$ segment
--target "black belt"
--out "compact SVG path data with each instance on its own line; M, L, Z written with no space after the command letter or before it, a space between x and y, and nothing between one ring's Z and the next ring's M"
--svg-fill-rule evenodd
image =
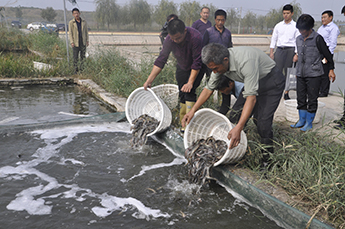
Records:
M289 49L294 49L296 47L277 47L280 49L284 49L282 50Z

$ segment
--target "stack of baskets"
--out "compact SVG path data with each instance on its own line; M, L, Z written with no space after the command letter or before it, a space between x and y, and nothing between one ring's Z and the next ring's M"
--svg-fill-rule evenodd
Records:
M193 142L199 139L205 139L210 136L213 136L217 140L224 140L229 147L230 142L227 138L229 132L233 127L227 117L211 109L207 108L204 108L197 111L191 121L186 127L184 135L184 146L186 149L193 144ZM246 151L247 145L247 138L245 133L241 130L241 137L240 144L236 147L230 150L228 148L224 155L219 161L214 164L215 167L221 164L228 164L233 163L237 161L243 157Z
M161 98L164 102L171 110L175 108L178 104L179 92L178 86L173 84L162 84L151 88L155 93L157 96Z
M146 136L150 136L163 131L169 127L171 123L172 119L172 115L170 110L167 105L163 101L163 100L156 95L154 91L148 88L146 91L142 86L133 91L130 95L127 100L125 109L126 115L128 122L132 124L133 120L144 114L146 114L156 119L160 122L157 129Z

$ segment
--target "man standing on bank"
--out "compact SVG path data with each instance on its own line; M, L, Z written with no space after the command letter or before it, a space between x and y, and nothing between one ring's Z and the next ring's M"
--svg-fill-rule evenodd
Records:
M231 48L233 45L232 40L232 36L230 31L224 27L224 25L226 21L227 14L224 10L220 9L218 9L215 13L215 25L207 29L204 34L203 39L203 46L205 46L210 43L218 43L223 45L227 48ZM225 115L229 111L229 109L231 102L231 93L227 93L227 94L222 93L222 103L220 109L217 111ZM235 86L235 88L240 88L240 90L242 89L243 85L243 83L238 82L234 82ZM208 68L206 75L207 75L207 80L210 76L211 72Z
M252 47L236 47L228 49L220 44L212 43L205 46L202 51L202 60L205 65L213 71L209 80L192 109L184 117L182 121L182 126L188 124L200 106L205 103L217 87L222 74L234 81L244 82L244 89L240 94L234 106L237 107L236 104L244 104L239 120L229 120L233 123L238 123L228 134L228 137L231 141L229 148L231 149L237 146L240 142L240 134L249 118L254 114L254 121L257 126L258 132L261 137L261 143L267 145L263 158L264 162L269 160L269 155L266 150L273 153L273 137L272 124L274 114L279 104L285 85L285 77L277 67L274 61L267 55L259 49ZM239 111L232 110L231 113Z
M88 29L86 21L81 19L80 14L80 12L78 8L74 8L72 11L72 14L74 18L69 23L69 38L73 51L73 57L75 70L75 74L80 70L82 69L78 64L79 53L80 54L81 64L82 64L84 57L85 59L86 47L89 46L89 40Z
M331 10L327 10L322 13L322 17L321 18L322 24L320 28L318 29L317 33L321 35L324 39L331 53L333 58L334 51L337 45L337 38L340 33L338 26L334 23L333 22L333 13ZM320 87L319 97L327 97L329 92L330 86L329 74L330 70L330 63L325 61L324 61L323 65L324 73L321 78Z
M293 5L288 4L283 7L282 13L283 13L284 20L278 23L274 28L271 40L270 49L270 56L276 63L277 68L281 70L287 78L287 68L292 67L293 59L294 56L297 51L296 46L296 37L300 34L296 26L296 22L292 18L294 13L293 10ZM286 88L284 94L284 100L290 99L289 94L288 88ZM276 51L274 54L274 50L277 45Z
M196 21L192 24L192 28L193 28L199 31L201 34L202 36L205 33L206 29L212 26L212 24L208 19L210 15L210 9L207 7L203 7L201 10L200 14L201 18Z
M165 65L170 54L172 52L177 60L176 73L176 79L179 87L180 109L180 121L188 111L189 112L195 103L197 97L195 90L199 86L206 69L202 63L201 59L202 39L200 32L190 27L185 27L184 22L179 19L174 19L168 23L168 35L163 44L163 48L159 55L155 61L151 72L143 86L146 89L151 87L153 81L162 70ZM181 128L181 132L183 132L185 128Z

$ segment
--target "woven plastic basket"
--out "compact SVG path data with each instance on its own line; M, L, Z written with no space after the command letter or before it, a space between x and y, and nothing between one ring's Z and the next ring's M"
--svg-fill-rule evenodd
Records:
M285 100L284 102L286 110L286 119L291 122L296 123L299 119L299 115L297 107L297 100L295 99L291 99L289 100ZM318 101L318 107L313 123L319 123L321 119L321 118L324 114L324 111L325 103Z
M228 147L231 141L227 139L228 133L233 127L233 124L231 124L227 117L211 109L207 108L204 108L197 111L191 121L186 127L184 135L184 146L186 150L195 141L199 139L205 139L210 136L212 136L217 140L223 140L227 143ZM243 157L246 151L247 145L247 139L246 135L242 130L240 144L236 147L230 150L228 149L224 155L219 161L214 164L215 167L221 164L228 164L233 163L237 161Z
M170 84L162 84L151 88L155 93L157 96L161 98L164 102L170 109L174 109L178 104L178 98L179 92L178 85Z
M170 110L164 102L149 88L146 91L142 86L133 91L128 98L126 104L125 110L127 119L130 124L133 120L144 114L146 114L156 119L161 122L156 129L156 130L146 136L150 136L156 133L162 132L170 126L172 119L172 115Z

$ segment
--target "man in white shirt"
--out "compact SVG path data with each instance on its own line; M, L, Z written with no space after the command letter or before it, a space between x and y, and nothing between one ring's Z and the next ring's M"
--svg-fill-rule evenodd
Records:
M284 20L278 23L274 28L271 40L270 49L270 56L276 63L277 68L282 71L286 78L287 68L291 67L296 50L296 37L300 34L296 26L296 22L292 20L293 12L293 5L288 4L283 7L282 13L283 13ZM284 96L284 100L289 99L288 89L285 87ZM275 47L277 48L274 54Z
M334 54L334 51L337 45L337 38L340 33L338 26L334 23L333 22L333 13L331 10L327 10L322 13L322 17L321 18L322 24L320 28L319 28L317 32L323 37L332 55ZM330 81L328 76L329 72L329 67L328 63L324 63L323 66L324 71L324 75L321 78L321 84L319 93L319 97L327 97L329 92L330 86Z

